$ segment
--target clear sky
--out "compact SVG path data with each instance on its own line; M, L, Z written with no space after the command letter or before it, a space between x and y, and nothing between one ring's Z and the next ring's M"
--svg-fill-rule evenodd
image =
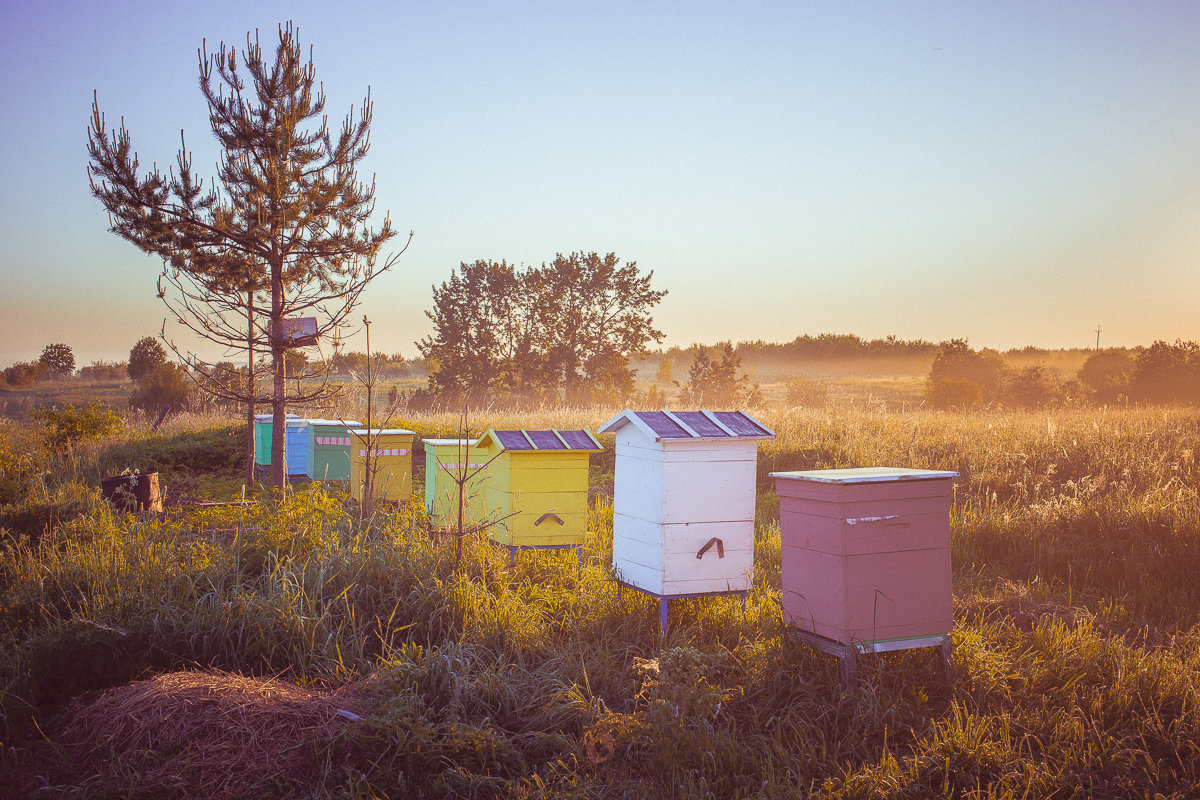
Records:
M669 345L760 338L775 341L824 332L926 339L967 338L975 347L1085 347L1095 344L1128 346L1200 336L1200 2L1062 2L408 2L10 3L0 33L0 366L37 356L50 341L70 344L81 366L95 359L124 359L137 338L158 333L166 310L154 294L159 263L112 234L87 182L86 132L94 89L111 129L124 116L143 164L173 165L183 128L199 174L212 175L216 153L197 83L197 50L203 41L244 45L247 31L259 27L264 47L274 46L278 22L292 19L313 52L335 122L371 89L376 113L365 171L377 175L378 209L416 237L398 267L367 291L373 349L416 355L414 341L427 334L431 291L462 261L490 259L537 265L567 251L613 252L654 273L656 286L670 291L654 316Z

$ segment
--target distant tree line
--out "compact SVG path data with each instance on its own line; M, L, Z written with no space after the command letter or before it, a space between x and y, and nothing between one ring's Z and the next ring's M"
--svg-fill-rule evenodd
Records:
M923 340L904 340L891 335L881 339L866 340L851 334L822 333L815 336L805 334L785 343L773 343L760 340L739 342L736 349L745 362L750 363L765 361L786 362L803 361L804 362L867 359L921 358L934 355L940 346Z
M1018 368L1009 366L1002 354L992 349L973 350L965 340L950 340L940 344L926 382L926 399L932 406L944 408L964 408L991 404L1030 408L1083 402L1193 403L1200 401L1200 344L1179 340L1172 344L1157 340L1151 346L1131 349L1114 348L1092 352L1074 377L1065 378L1057 371L1040 363Z

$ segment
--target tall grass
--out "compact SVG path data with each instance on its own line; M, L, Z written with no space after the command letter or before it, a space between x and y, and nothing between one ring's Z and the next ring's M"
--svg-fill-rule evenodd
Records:
M90 692L163 671L204 666L325 687L354 687L364 716L343 742L314 744L323 771L318 786L263 788L262 796L563 797L1190 797L1200 783L1200 632L1196 627L1200 534L1193 454L1200 412L1110 409L961 415L924 411L891 414L867 409L804 411L767 408L758 416L779 435L761 446L754 588L745 607L728 598L676 601L667 634L660 632L656 602L611 581L611 461L596 459L586 565L578 575L573 555L525 554L510 568L504 552L472 539L457 570L452 542L429 535L419 505L360 521L336 490L298 488L277 507L180 508L158 521L115 515L94 498L93 477L120 448L140 446L161 454L172 441L207 451L227 446L219 435L183 429L158 438L139 434L52 462L46 486L72 487L89 505L31 545L14 545L0 559L0 768L36 763L40 738ZM779 531L768 471L882 464L960 471L952 518L957 680L947 687L931 650L862 658L859 688L843 699L834 660L784 639L779 609ZM479 427L595 428L617 411L598 409L479 415ZM407 416L402 422L426 437L452 434L458 418L447 414ZM82 778L54 791L82 796L120 795L129 787Z

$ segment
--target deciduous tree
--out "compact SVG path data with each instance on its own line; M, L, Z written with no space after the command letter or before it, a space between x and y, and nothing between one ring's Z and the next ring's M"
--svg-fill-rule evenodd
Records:
M661 341L662 334L654 328L649 311L667 293L649 288L653 273L641 274L633 261L622 265L613 253L604 256L595 253L558 255L554 261L539 268L518 269L504 262L482 261L460 265L447 281L434 289L434 308L427 313L434 325L434 334L417 343L423 357L431 364L429 389L441 398L476 403L485 398L542 399L558 397L571 403L624 399L633 389L633 372L629 366L629 355L643 350L649 341Z
M143 337L131 348L127 368L129 376L135 381L167 361L167 352L161 343L153 337Z
M478 260L472 264L462 263L440 287L434 287L434 308L425 313L433 323L434 333L416 344L423 356L437 364L429 377L430 389L438 396L453 402L475 403L500 396L510 399L522 393L535 393L545 385L544 354L535 350L539 320L536 316L529 271L521 271L505 262Z
M335 133L327 127L324 90L317 82L311 54L306 60L295 29L281 25L273 58L261 50L256 33L238 59L237 49L199 52L200 89L208 107L211 129L221 148L216 176L207 190L192 171L191 158L182 139L176 169L165 175L155 167L143 176L126 128L109 131L95 100L89 134L90 173L93 193L109 211L112 230L145 251L162 257L165 266L158 290L173 315L201 338L228 351L244 352L252 369L256 352L271 355L272 386L267 393L273 410L272 484L284 483L284 420L288 403L327 400L339 391L322 370L294 377L322 379L290 394L285 381L285 354L291 343L284 321L303 316L317 318L317 338L338 335L367 285L396 262L399 253L380 261L383 246L396 235L387 217L377 230L369 226L376 186L358 181L357 166L368 152L372 107L369 90L357 116L352 112ZM185 357L204 390L250 403L261 397L252 379L245 386L218 374L212 364L189 352Z
M43 365L50 374L55 377L63 377L73 374L75 367L75 358L71 349L68 345L60 343L46 345L39 359L39 363Z
M569 403L588 402L601 399L618 400L632 390L634 375L628 364L628 355L642 351L650 341L660 342L663 334L654 328L649 312L667 293L649 288L653 273L640 274L635 261L621 264L616 254L576 253L562 254L533 274L541 342L551 366L557 373L564 400Z

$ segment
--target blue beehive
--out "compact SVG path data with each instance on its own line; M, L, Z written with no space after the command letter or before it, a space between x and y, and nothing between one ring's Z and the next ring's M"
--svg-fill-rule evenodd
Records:
M285 462L289 476L300 477L308 477L308 458L309 450L308 421L293 414L288 414L286 421L285 452ZM271 446L273 417L269 414L255 416L255 464L264 469L269 468L271 463Z

